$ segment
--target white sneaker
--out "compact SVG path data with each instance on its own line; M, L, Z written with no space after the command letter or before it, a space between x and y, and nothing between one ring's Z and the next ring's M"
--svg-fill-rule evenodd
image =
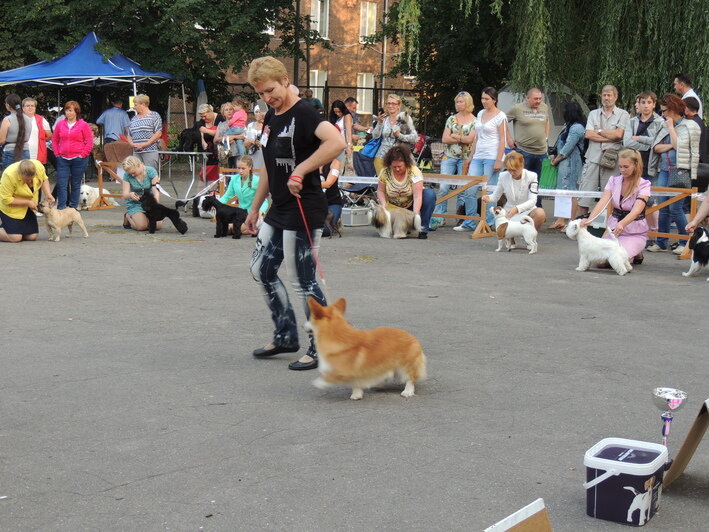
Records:
M454 231L470 231L472 230L462 225L460 225L453 228Z
M684 252L685 246L682 245L678 245L673 251L674 254L679 255L680 255Z
M657 244L653 244L653 245L648 247L647 250L647 251L652 252L660 252L665 251L667 250L662 248Z

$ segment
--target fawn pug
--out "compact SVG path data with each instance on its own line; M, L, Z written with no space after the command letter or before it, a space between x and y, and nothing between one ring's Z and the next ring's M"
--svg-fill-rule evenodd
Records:
M45 199L38 204L38 210L44 215L49 235L49 240L56 242L60 241L62 228L69 227L69 235L71 235L74 222L83 230L85 238L88 238L88 233L78 210L68 207L64 209L60 210L56 208L56 202Z
M309 321L306 326L314 335L319 361L320 377L312 383L321 390L336 385L346 385L352 388L351 400L358 400L362 398L364 389L394 378L406 384L401 396L405 397L413 397L415 383L425 377L426 369L426 359L420 343L414 336L403 330L385 327L368 330L359 330L352 327L344 317L346 302L344 298L340 298L332 305L322 306L310 296L308 303L311 312Z

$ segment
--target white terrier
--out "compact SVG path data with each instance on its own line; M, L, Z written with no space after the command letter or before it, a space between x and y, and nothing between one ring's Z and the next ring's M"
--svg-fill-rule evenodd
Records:
M573 220L567 224L566 234L569 238L578 242L579 256L579 266L575 269L578 271L586 271L592 266L607 263L621 276L631 271L632 269L626 250L621 246L616 238L606 239L596 237L589 233L586 227L580 225L581 220Z

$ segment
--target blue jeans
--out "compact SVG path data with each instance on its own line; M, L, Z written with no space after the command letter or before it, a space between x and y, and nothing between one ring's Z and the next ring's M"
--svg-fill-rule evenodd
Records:
M538 178L538 183L541 178L541 173L543 160L547 158L547 154L534 154L530 153L518 148L517 151L524 156L524 167L526 170L534 172ZM536 207L542 207L542 203L541 196L538 196Z
M10 150L4 150L2 153L2 170L6 169L10 165L18 161L15 161L14 153L14 149ZM25 149L22 154L21 159L30 159L30 155L29 150Z
M687 221L684 211L683 205L684 201L677 201L667 206L660 209L658 225L659 232L669 233L672 221L676 224L678 230L678 234L687 235L685 228ZM657 177L656 186L666 187L668 180L668 171L661 170ZM657 245L663 249L667 249L668 242L668 238L661 237L656 240ZM670 197L659 197L658 203L665 201ZM683 246L687 240L679 240Z
M250 269L253 277L262 287L274 324L273 344L282 347L299 347L298 332L295 314L291 304L284 284L278 275L279 268L285 258L293 287L304 306L306 318L311 314L307 302L307 297L311 296L322 305L327 305L325 297L318 283L314 258L306 230L287 230L277 229L264 222L258 234L255 248L252 256ZM318 253L322 229L310 230L315 253ZM313 356L316 351L311 337L309 355Z
M499 173L494 171L494 159L474 159L471 162L468 173L469 176L480 176L484 175L488 176L488 184L493 186L497 184ZM471 215L477 215L477 197L480 185L471 187L459 195L464 196L464 200L466 205L466 214L468 214L467 210L467 206L471 201L475 206ZM462 225L469 229L475 229L477 225L477 221L471 220L466 220ZM494 218L491 213L486 212L486 222L492 227L494 224ZM485 194L489 193L485 190Z
M441 161L441 174L448 175L462 175L464 161L465 160L447 157ZM441 184L437 196L438 200L449 193L453 185ZM447 202L435 206L434 213L447 213ZM468 211L468 205L465 204L464 198L459 195L456 198L456 207L462 205L466 205L466 215ZM441 218L436 218L436 226L440 225L443 219ZM475 204L471 207L475 210Z
M56 167L57 173L57 208L61 210L67 207L68 188L70 184L71 192L68 206L74 208L78 208L80 197L80 192L81 184L88 161L88 157L82 158L66 159L62 157L57 157L57 163Z
M333 213L333 217L331 223L333 227L337 227L337 225L340 219L343 206L339 204L328 205L328 210ZM327 237L331 235L330 229L326 225L323 229L322 236Z
M435 206L436 198L436 194L434 190L430 188L424 188L422 192L422 203L420 217L421 215L422 233L428 233L430 229L430 222Z

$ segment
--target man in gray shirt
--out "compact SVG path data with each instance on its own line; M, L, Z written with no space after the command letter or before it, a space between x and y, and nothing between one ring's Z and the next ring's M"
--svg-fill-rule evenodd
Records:
M103 112L95 122L103 127L104 140L104 144L111 142L118 141L121 134L128 135L130 121L127 113L122 109L123 105L123 99L117 98L112 100L112 107Z
M585 138L589 140L588 147L585 155L586 160L583 169L579 190L586 191L603 191L610 177L618 174L618 167L617 154L622 147L624 132L629 126L629 113L615 106L618 96L618 92L615 86L605 85L601 92L601 99L602 107L590 112L586 127ZM577 214L587 214L595 202L595 198L589 197L583 197L578 200ZM611 157L615 154L615 164L611 169L601 166L601 161L606 151L606 158Z

